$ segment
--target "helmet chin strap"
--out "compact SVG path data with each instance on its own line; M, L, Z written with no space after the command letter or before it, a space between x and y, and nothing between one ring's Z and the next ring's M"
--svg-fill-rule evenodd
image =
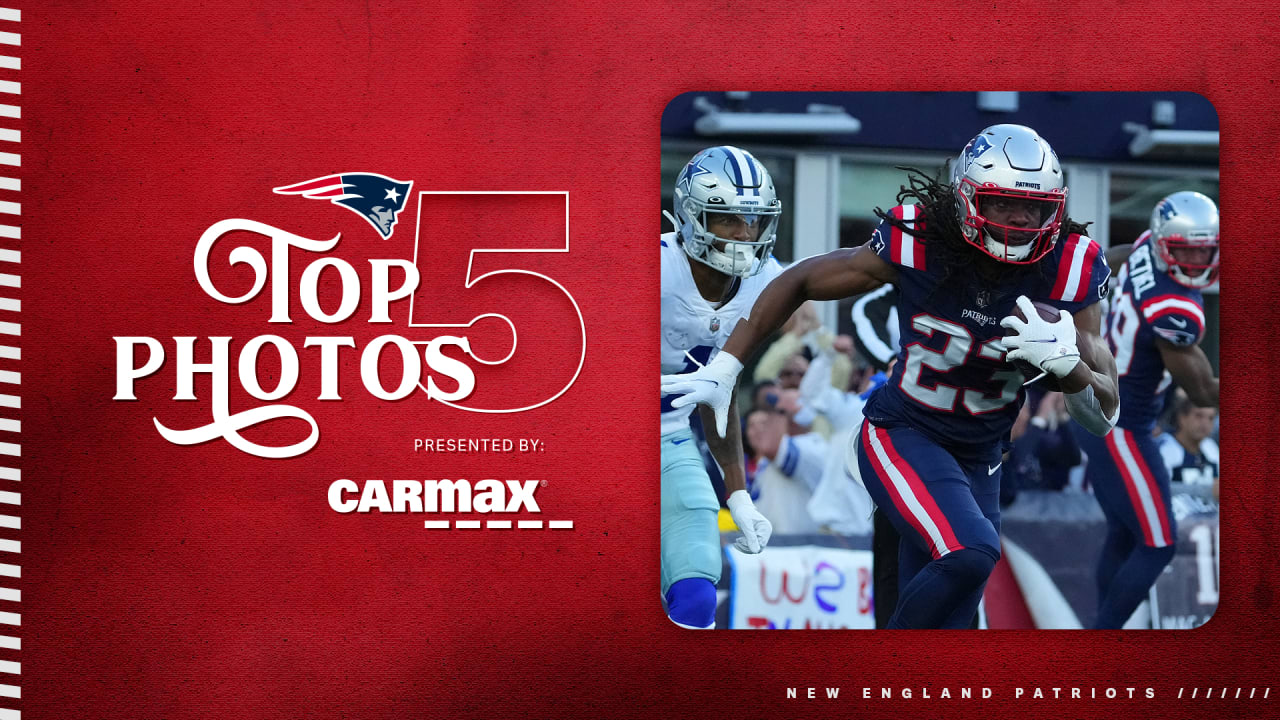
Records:
M662 213L665 217L665 218L671 222L675 231L678 232L681 230L681 225L678 219L669 211L664 209Z
M1021 246L1010 246L1005 243L999 242L984 228L982 231L985 245L988 251L994 255L1014 261L1020 261L1029 256L1035 243L1034 241L1025 244Z
M706 259L714 268L728 275L744 276L751 270L756 256L751 250L737 246L731 243L725 251L718 250L713 246L708 248L706 252Z
M1200 288L1208 286L1212 284L1212 278L1213 274L1211 270L1205 269L1199 276L1192 276L1187 274L1180 265L1172 264L1170 274L1173 275L1175 280L1186 287Z

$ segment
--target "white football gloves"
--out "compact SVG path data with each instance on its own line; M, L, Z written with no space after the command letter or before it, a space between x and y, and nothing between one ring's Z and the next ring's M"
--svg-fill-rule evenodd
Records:
M738 490L728 495L727 504L731 516L744 536L735 540L735 546L744 553L753 554L760 553L768 543L772 532L772 524L756 508L746 490Z
M1070 374L1080 360L1080 355L1076 341L1076 331L1073 317L1066 310L1060 310L1060 319L1054 323L1043 319L1031 301L1025 296L1019 296L1016 301L1026 320L1010 315L1000 321L1001 326L1014 331L1014 335L1004 337L1002 342L1008 350L1006 359L1024 361L1057 378L1063 378Z
M742 363L730 353L721 351L706 365L691 373L667 375L661 376L661 394L666 395L683 395L671 403L672 408L679 408L694 404L708 405L714 412L717 434L722 438L726 436L728 412L736 385L737 378L743 367Z
M661 376L661 391L663 395L682 395L670 404L674 409L696 404L708 405L713 411L718 435L725 438L728 421L728 412L736 386L737 378L743 367L742 363L730 353L721 351L706 365L691 373ZM736 490L726 499L730 514L743 536L735 540L735 546L744 553L753 554L760 553L767 544L772 533L772 524L756 508L746 490Z

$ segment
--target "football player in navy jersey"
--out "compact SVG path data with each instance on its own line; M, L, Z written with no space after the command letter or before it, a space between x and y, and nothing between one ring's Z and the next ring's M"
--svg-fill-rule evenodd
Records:
M901 349L891 379L867 398L864 423L847 452L849 467L901 534L898 601L889 628L968 628L999 554L999 485L1002 453L1023 399L1025 376L1011 361L1023 361L1050 375L1067 394L1071 416L1100 435L1110 431L1118 410L1114 363L1099 335L1099 300L1106 292L1109 271L1099 247L1083 234L1084 227L1065 218L1066 189L1056 154L1031 128L1008 124L989 127L972 140L953 163L949 184L914 173L898 196L899 207L877 213L882 221L868 243L856 249L842 249L796 263L771 283L710 365L692 374L664 377L663 391L683 395L671 405L708 404L722 428L741 364L803 301L837 299L870 291L888 282L897 285ZM1043 320L1033 300L1059 309L1057 321Z
M1116 429L1103 439L1077 432L1089 460L1086 475L1107 518L1108 532L1096 573L1099 605L1095 628L1120 628L1127 621L1175 553L1177 530L1170 502L1170 477L1152 433L1168 387L1165 371L1197 407L1217 407L1220 385L1200 344L1205 324L1201 289L1215 283L1218 276L1219 217L1217 207L1209 197L1185 190L1162 199L1153 210L1150 228L1137 239L1118 275L1118 290L1112 299L1105 335L1118 367L1121 410Z

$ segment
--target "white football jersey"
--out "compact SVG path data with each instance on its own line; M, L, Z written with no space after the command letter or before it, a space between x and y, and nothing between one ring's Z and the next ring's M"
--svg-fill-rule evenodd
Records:
M666 374L690 372L698 369L689 356L704 364L721 349L739 320L748 315L757 298L766 285L782 271L781 265L771 256L759 273L743 279L737 293L724 305L717 307L703 298L696 287L690 266L693 261L678 243L675 232L661 235L662 252L661 269L661 373ZM660 434L664 435L688 427L688 418L694 409L690 406L677 409L670 409L669 398L663 396Z

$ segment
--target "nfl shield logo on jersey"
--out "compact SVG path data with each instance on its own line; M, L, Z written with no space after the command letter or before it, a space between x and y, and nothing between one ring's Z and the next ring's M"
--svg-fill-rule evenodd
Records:
M975 302L978 308L982 309L987 307L991 301L990 290L979 290L976 296Z
M709 330L714 333L718 332L721 326L719 317L713 317L710 321Z

